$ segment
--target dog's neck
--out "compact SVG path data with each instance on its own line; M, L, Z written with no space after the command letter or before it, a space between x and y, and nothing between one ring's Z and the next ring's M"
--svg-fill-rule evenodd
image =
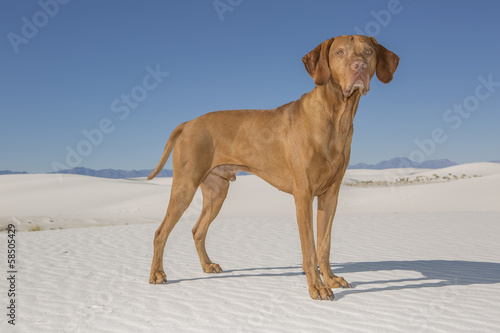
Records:
M317 86L307 95L313 100L316 107L304 109L311 113L307 116L319 120L319 124L315 125L323 125L334 130L336 136L347 136L351 129L358 106L361 95L360 90L355 90L351 95L347 97L343 95L342 88L331 80L328 83L322 86Z

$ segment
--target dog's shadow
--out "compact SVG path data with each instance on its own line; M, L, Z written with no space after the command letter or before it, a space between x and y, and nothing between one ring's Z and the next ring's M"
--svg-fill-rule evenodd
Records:
M350 281L354 289L347 290L341 295L336 294L336 300L348 294L424 288L434 288L448 286L464 286L476 284L493 284L500 283L500 263L466 261L450 260L418 260L416 261L389 261L367 262L357 262L341 264L333 264L332 268L335 274L340 276L355 273L361 273L385 271L410 271L420 273L418 277L401 279L375 280L367 282ZM287 267L269 267L229 270L220 274L194 278L169 281L168 283L177 283L196 280L254 277L291 276L304 275L300 266L289 266ZM367 289L365 288L356 290L356 286L375 284L375 287ZM399 285L390 285L396 283Z
M337 265L331 265L334 273L341 276L345 274L362 272L395 271L409 271L419 273L419 277L399 279L378 280L359 282L354 281L350 284L354 287L364 285L374 285L374 288L353 289L343 294L347 295L350 294L397 290L428 288L435 288L449 286L466 286L476 284L493 284L500 283L500 263L482 262L451 260L418 260L416 261L390 261L349 263ZM390 285L395 283L399 285Z

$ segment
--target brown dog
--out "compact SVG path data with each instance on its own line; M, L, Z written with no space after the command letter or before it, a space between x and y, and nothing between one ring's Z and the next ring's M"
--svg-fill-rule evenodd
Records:
M173 149L173 180L170 200L165 218L155 234L150 283L167 283L163 267L163 252L168 236L192 200L197 188L201 186L203 197L203 207L201 215L193 229L193 235L203 270L207 273L218 273L222 271L219 265L212 262L208 256L205 247L205 239L210 224L218 214L227 194L230 181L234 181L237 172L244 171L253 173L277 188L294 196L303 257L303 269L307 277L310 296L314 299L333 300L332 287L351 287L342 277L334 276L329 262L332 224L337 204L339 189L350 158L350 149L353 132L353 121L361 95L365 95L369 91L370 81L375 72L381 82L390 83L398 65L399 57L381 45L373 37L359 36L341 36L326 40L301 59L317 87L296 101L284 105L272 110L239 110L212 112L178 126L172 133L166 144L161 160L155 170L147 179L152 179L161 171ZM313 229L313 210L312 205L314 197L318 197L317 232L317 247L315 251ZM319 276L318 265L323 278Z

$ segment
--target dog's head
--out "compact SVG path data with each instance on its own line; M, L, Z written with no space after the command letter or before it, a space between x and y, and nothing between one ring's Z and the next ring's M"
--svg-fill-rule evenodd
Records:
M326 85L331 79L335 85L340 87L344 96L349 97L355 90L359 89L360 93L364 95L370 90L370 80L375 73L380 81L387 84L391 81L399 63L399 57L381 45L372 37L357 35L352 36L341 36L329 39L319 45L312 51L305 55L302 60L310 76L313 78L316 85Z

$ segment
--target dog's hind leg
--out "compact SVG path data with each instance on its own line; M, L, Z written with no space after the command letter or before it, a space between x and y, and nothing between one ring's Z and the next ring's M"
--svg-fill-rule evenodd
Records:
M164 248L169 235L185 211L189 206L198 188L209 169L211 156L200 154L199 151L209 151L209 147L207 147L206 140L180 137L174 150L173 166L174 172L171 193L166 215L163 221L155 234L154 243L154 250L149 283L166 283L166 276L163 267L163 258Z
M201 185L201 188L203 196L203 206L201 214L197 222L192 230L194 240L202 268L207 273L218 273L222 272L221 267L211 261L206 251L205 241L207 232L211 222L215 219L219 212L226 197L229 187L229 180L213 173L210 173L204 180Z
M154 241L154 251L149 282L155 284L166 283L167 279L163 267L163 259L164 249L169 235L181 217L185 210L189 207L198 186L195 184L187 184L177 185L174 177L170 199L166 215L157 231L156 230Z

